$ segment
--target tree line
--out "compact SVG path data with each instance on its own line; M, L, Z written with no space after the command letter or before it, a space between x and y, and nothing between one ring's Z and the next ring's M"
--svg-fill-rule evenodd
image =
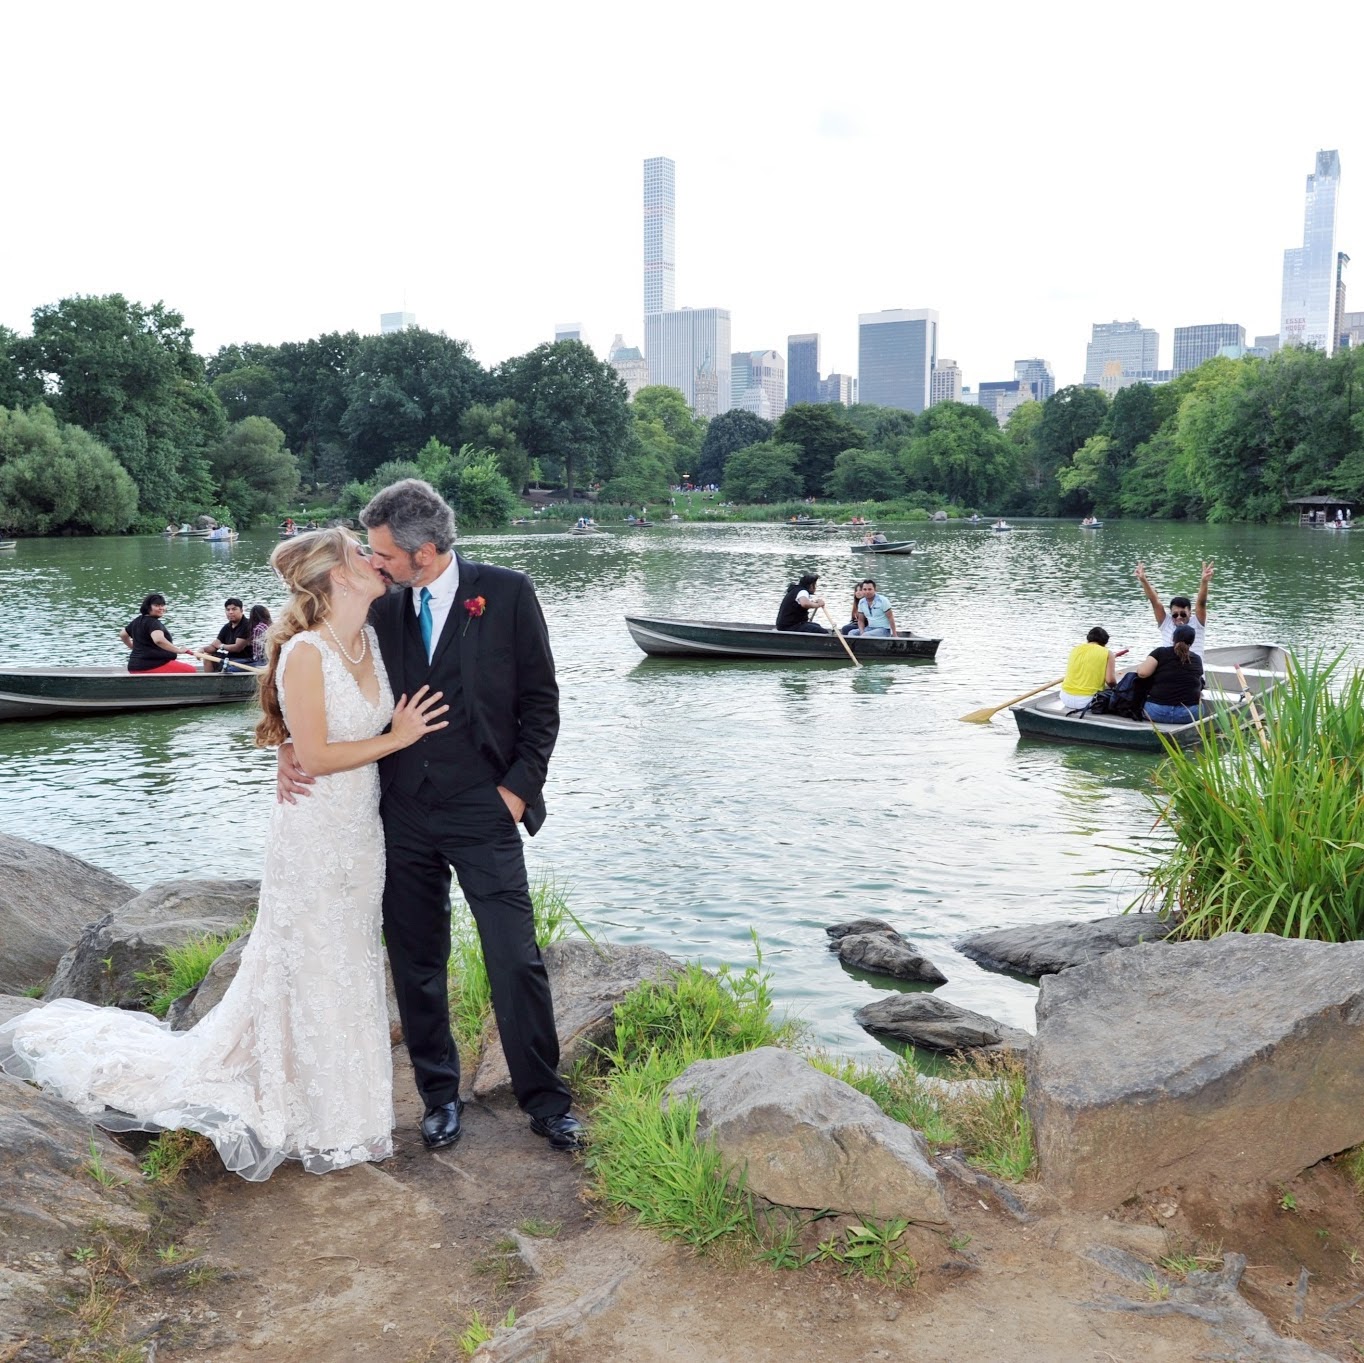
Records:
M802 497L999 510L1019 514L1267 520L1283 515L1289 497L1319 493L1364 501L1364 414L1354 396L1364 354L1288 349L1268 359L1214 360L1164 386L1130 386L1109 397L1078 385L1017 409L1003 430L983 408L945 402L918 414L872 406L796 405L774 423L739 409L700 421L676 389L646 386L630 401L616 373L578 341L545 344L488 369L478 364L466 342L420 328L374 337L347 331L281 344L232 344L201 358L182 315L160 303L147 307L116 295L71 298L35 309L31 337L0 328L0 526L27 533L144 531L205 512L242 527L288 508L303 488L352 512L384 482L419 472L451 499L464 525L499 523L526 487L595 488L602 501L646 505L680 482L718 485L732 503L775 503Z

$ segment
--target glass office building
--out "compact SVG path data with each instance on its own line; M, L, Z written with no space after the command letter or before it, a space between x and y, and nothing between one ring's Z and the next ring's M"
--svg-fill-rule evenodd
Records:
M1245 349L1246 337L1245 328L1237 324L1218 323L1174 328L1173 375L1178 376L1195 368L1218 355L1224 347Z
M683 309L658 313L645 317L645 346L650 384L671 386L681 392L697 417L711 418L730 408L732 400L730 364L730 312L720 308Z
M645 159L643 176L644 316L673 310L675 306L675 163L671 158L659 157Z
M797 334L788 336L787 363L787 406L803 403L811 404L821 402L820 357L820 334Z
M1336 214L1341 168L1337 150L1318 151L1315 172L1307 177L1303 246L1284 251L1280 344L1310 346L1331 355L1335 341L1335 293L1337 262Z
M932 377L937 358L938 313L931 309L890 309L879 312L859 315L859 390L861 402L920 413L930 404Z

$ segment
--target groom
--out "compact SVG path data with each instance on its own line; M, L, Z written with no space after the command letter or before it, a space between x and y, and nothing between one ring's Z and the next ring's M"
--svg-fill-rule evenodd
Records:
M584 1144L584 1127L569 1111L572 1097L557 1072L559 1048L547 975L536 940L519 826L534 834L546 818L542 790L559 726L557 682L545 622L529 578L520 572L467 560L453 552L455 522L452 510L427 482L407 478L380 491L362 511L374 566L397 589L375 603L370 614L394 696L414 693L424 684L445 695L450 723L379 763L387 862L382 921L405 1037L425 1111L420 1125L424 1142L432 1150L451 1145L461 1137L460 1061L450 1028L446 977L451 947L449 902L452 868L478 928L491 988L493 1007L516 1098L535 1132L561 1151Z

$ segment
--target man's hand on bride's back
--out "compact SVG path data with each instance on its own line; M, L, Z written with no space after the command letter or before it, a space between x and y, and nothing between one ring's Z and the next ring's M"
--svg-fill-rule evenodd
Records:
M295 804L297 797L310 795L309 787L314 783L315 778L307 774L298 763L293 742L286 741L280 745L277 751L277 802Z
M447 727L449 721L439 718L448 711L449 706L441 703L443 692L429 692L427 687L423 686L409 699L404 695L396 705L390 727L391 732L399 741L400 747L409 746L431 732Z

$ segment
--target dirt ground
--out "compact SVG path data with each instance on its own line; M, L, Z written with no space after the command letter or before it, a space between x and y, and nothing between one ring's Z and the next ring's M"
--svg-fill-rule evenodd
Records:
M593 1208L579 1162L547 1148L513 1107L468 1106L464 1139L451 1151L432 1153L421 1147L409 1071L398 1068L400 1147L391 1162L316 1178L288 1165L262 1186L208 1170L197 1181L198 1216L179 1236L193 1256L139 1279L124 1294L122 1309L137 1322L138 1352L115 1357L152 1363L445 1363L464 1358L458 1341L474 1314L494 1324L514 1308L518 1322L479 1354L491 1363L532 1360L553 1363L810 1363L830 1359L910 1359L934 1363L1186 1363L1191 1360L1364 1359L1364 1204L1340 1168L1324 1164L1284 1187L1174 1190L1126 1205L1110 1217L1066 1215L1036 1186L1020 1190L1029 1220L1019 1220L988 1190L945 1177L955 1235L929 1244L917 1284L891 1289L820 1266L790 1272L698 1256ZM1247 1265L1230 1314L1155 1261L1171 1254L1204 1255L1203 1269L1218 1271L1223 1255L1244 1254ZM14 1359L53 1356L28 1350Z

